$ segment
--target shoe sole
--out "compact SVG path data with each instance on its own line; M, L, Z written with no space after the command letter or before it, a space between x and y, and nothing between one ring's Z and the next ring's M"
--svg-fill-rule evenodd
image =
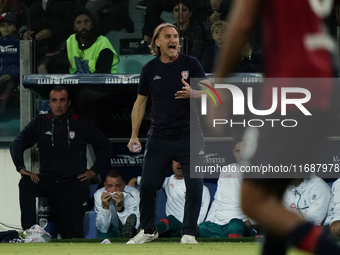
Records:
M137 219L135 215L130 217L128 217L125 224L123 225L122 232L122 237L125 238L130 238L132 237L134 228L136 224Z

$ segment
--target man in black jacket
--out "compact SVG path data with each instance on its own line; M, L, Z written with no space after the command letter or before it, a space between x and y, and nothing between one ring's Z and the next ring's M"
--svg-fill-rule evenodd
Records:
M52 89L49 96L49 101L51 110L46 114L36 116L19 134L13 142L10 149L12 158L17 170L23 176L19 183L20 195L21 221L22 229L27 229L36 223L36 197L51 197L55 203L57 229L62 238L83 238L83 222L84 214L87 208L87 196L88 186L86 180L90 179L96 175L110 158L112 152L111 143L96 126L86 119L78 115L74 114L70 106L71 101L65 87L57 86ZM32 147L36 142L40 155L40 174L35 174L26 170L24 163L23 154L26 149ZM87 169L86 149L87 143L91 144L96 151L96 160L91 168Z

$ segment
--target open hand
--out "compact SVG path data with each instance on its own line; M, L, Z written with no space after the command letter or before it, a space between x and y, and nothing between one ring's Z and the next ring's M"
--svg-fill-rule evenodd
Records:
M183 77L181 81L185 85L183 86L181 91L177 91L175 94L175 99L186 99L190 98L192 90L190 86L184 79Z

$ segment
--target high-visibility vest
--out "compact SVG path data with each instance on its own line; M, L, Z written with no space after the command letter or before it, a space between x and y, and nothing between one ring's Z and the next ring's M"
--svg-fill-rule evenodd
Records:
M107 38L103 36L99 36L95 42L88 48L84 50L80 50L79 47L78 42L76 38L76 34L72 34L67 40L67 46L68 58L70 63L70 67L69 71L71 74L76 73L95 73L96 64L100 53L103 49L110 49L114 55L112 64L111 69L111 73L116 73L118 72L116 64L119 62L119 58L116 52Z

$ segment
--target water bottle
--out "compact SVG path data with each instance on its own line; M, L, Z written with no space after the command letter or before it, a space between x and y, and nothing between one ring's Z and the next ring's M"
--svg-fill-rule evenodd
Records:
M136 143L133 143L132 146L132 150L135 152L140 152L141 151L141 147Z

